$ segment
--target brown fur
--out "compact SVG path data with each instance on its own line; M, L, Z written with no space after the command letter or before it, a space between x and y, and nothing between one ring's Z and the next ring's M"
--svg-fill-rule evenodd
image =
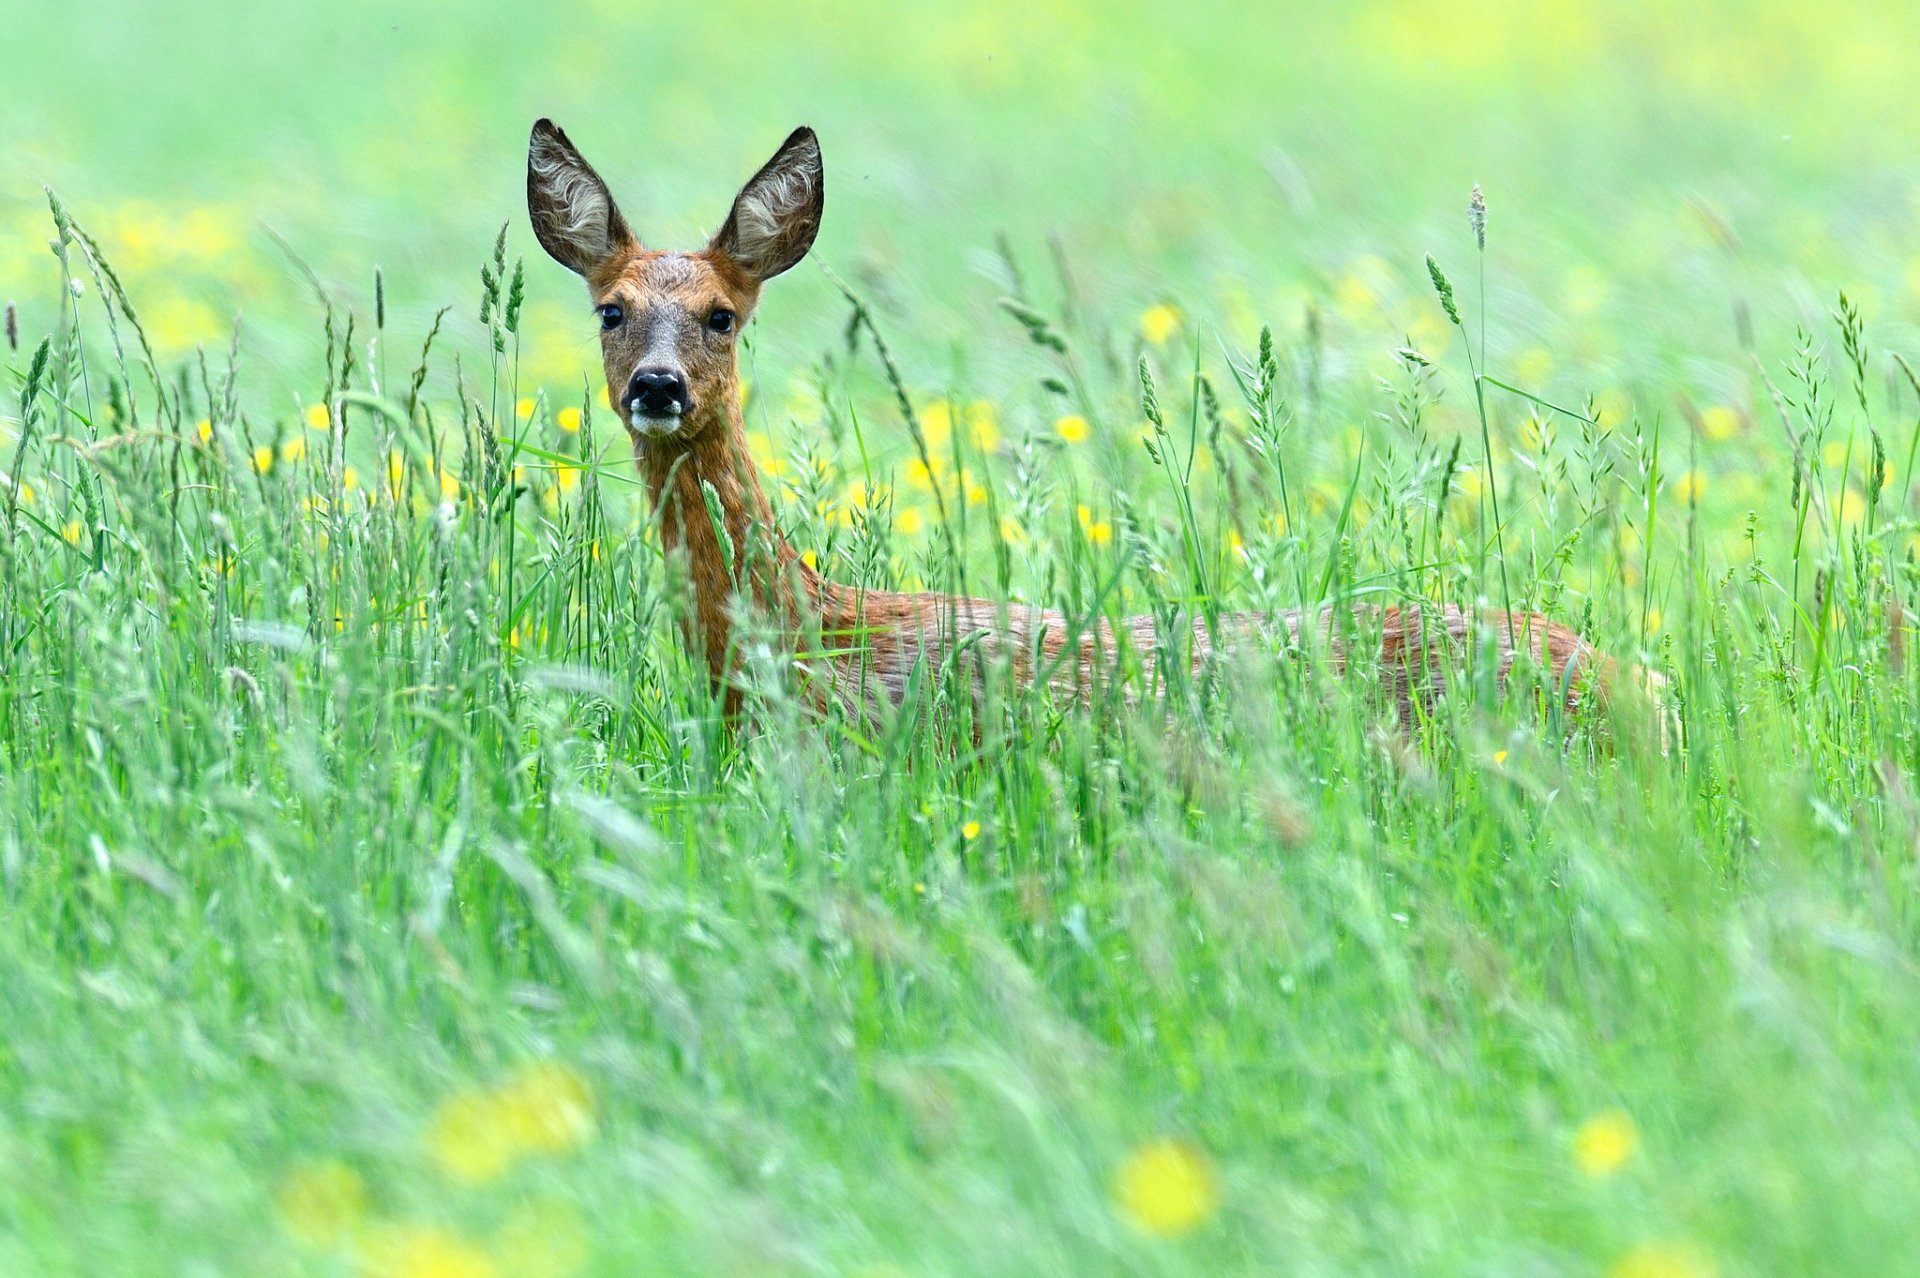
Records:
M979 696L992 667L1003 662L1022 687L1042 679L1066 697L1087 698L1108 683L1125 650L1138 656L1150 684L1160 640L1151 617L1074 629L1058 611L932 594L855 590L819 577L776 533L772 512L746 445L739 400L736 340L766 281L804 256L817 231L824 197L818 149L810 131L798 130L741 192L726 223L705 250L687 255L650 251L633 236L599 179L558 130L543 120L535 129L529 168L530 213L543 246L587 280L596 305L618 304L628 320L601 335L608 389L616 404L640 361L665 361L683 372L692 398L690 411L670 423L631 426L637 463L656 507L666 551L685 565L693 596L684 637L736 709L737 632L743 606L769 621L790 656L807 654L808 688L817 703L836 702L859 718L903 698L916 667L935 675L957 662ZM1196 665L1222 644L1262 641L1290 648L1318 645L1338 672L1350 668L1353 637L1378 634L1378 645L1361 658L1378 671L1404 725L1410 728L1456 672L1488 651L1503 683L1521 650L1549 673L1573 710L1589 687L1612 683L1612 667L1574 632L1544 618L1434 606L1362 608L1319 611L1310 638L1302 612L1221 617L1218 635L1196 620L1183 648ZM719 307L738 315L732 333L715 333L700 322ZM705 502L709 488L716 498L734 561L732 569Z

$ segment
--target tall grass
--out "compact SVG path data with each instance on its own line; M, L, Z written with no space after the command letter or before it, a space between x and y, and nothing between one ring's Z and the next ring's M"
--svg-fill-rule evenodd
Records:
M1089 711L1031 700L981 724L952 696L877 725L805 716L779 663L748 655L749 712L733 725L676 638L686 588L662 562L622 442L587 388L522 386L515 357L522 275L503 236L483 271L485 350L453 331L396 332L381 288L373 328L322 289L320 428L249 395L244 339L175 367L152 357L131 291L56 202L63 312L14 357L0 611L0 1271L11 1273L1888 1273L1910 1260L1916 1152L1915 802L1911 518L1875 425L1913 412L1843 299L1838 369L1813 333L1786 368L1759 371L1794 457L1735 557L1699 536L1698 486L1676 502L1672 422L1553 409L1491 374L1483 343L1466 371L1481 457L1463 461L1446 355L1404 347L1380 386L1337 401L1316 390L1313 348L1146 347L1074 307L1069 277L1018 284L1002 343L1044 410L1090 422L1084 444L1043 426L976 438L963 377L933 396L853 293L845 340L813 361L815 419L780 423L760 396L752 425L788 438L778 505L786 535L840 579L1029 597L1081 619L1149 611L1173 637L1221 611L1427 600L1543 609L1665 677L1684 734L1670 748L1541 713L1556 700L1464 679L1414 742L1392 728L1365 673L1338 683L1313 652L1249 652ZM926 536L897 528L914 460L938 493ZM799 366L777 332L752 333L747 356ZM1834 468L1827 443L1869 440Z

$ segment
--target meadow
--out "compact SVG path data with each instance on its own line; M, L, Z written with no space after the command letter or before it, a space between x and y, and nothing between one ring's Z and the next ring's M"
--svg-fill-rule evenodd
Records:
M1920 1265L1920 812L1914 659L1920 364L1920 11L1886 2L1370 0L1339 6L1107 3L786 6L257 6L84 0L0 10L0 304L0 1212L0 1273L500 1278L617 1275L1453 1274L1679 1278L1904 1272ZM1574 721L1464 679L1411 741L1394 729L1365 673L1340 682L1313 653L1240 654L1197 679L1092 710L1029 699L977 724L942 699L877 725L809 715L777 662L748 662L749 714L730 723L674 625L684 601L602 386L589 299L533 242L523 203L527 126L547 114L569 129L649 244L702 244L740 183L796 123L820 132L827 222L812 258L771 285L741 347L750 439L787 538L838 580L1042 602L1085 616L1440 600L1544 612L1667 682L1664 707Z

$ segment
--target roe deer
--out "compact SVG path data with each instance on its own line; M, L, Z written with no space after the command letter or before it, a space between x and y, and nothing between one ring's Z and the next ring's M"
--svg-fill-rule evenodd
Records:
M700 252L682 253L646 249L632 232L600 177L557 126L542 118L531 130L527 180L530 221L545 251L587 281L597 311L609 398L624 415L669 555L685 557L694 600L683 630L732 710L738 707L739 626L746 608L766 619L803 671L815 705L836 701L858 716L906 696L916 665L937 677L954 661L978 694L992 662L1005 662L1020 687L1041 679L1071 697L1085 697L1117 669L1122 650L1138 654L1149 681L1162 648L1151 616L1076 627L1059 611L927 593L852 589L821 577L780 537L744 436L735 345L766 281L793 267L808 252L820 227L824 195L821 153L814 132L798 128L739 192L723 225ZM1358 606L1320 609L1314 625L1335 669L1357 662L1342 637L1378 635L1378 649L1368 654L1408 729L1461 663L1487 651L1504 682L1518 645L1529 651L1569 709L1613 682L1610 665L1572 630L1541 617L1430 606ZM1219 617L1217 634L1197 618L1178 644L1196 664L1227 639L1258 636L1285 647L1303 642L1304 615L1298 610L1271 616L1245 613Z

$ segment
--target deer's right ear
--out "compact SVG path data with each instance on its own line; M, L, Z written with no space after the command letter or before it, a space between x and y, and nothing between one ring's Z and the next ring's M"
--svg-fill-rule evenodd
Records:
M637 243L604 183L563 132L549 120L541 119L534 124L529 143L527 179L528 206L531 223L539 242L554 259L582 276L591 276L617 254Z

